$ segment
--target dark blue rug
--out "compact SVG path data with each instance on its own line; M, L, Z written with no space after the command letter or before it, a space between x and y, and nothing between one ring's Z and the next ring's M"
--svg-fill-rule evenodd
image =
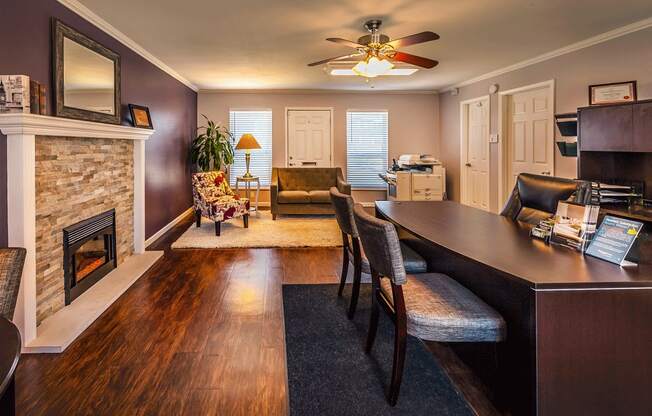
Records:
M350 289L348 284L343 298L337 298L337 285L283 285L283 295L290 406L290 416L348 415L472 415L471 411L454 389L432 355L418 339L412 337L408 338L405 370L398 405L393 408L388 405L384 393L390 379L393 347L393 325L389 318L381 311L377 337L372 354L368 356L363 352L369 320L371 288L369 284L362 284L359 304L354 320L350 321L346 318Z

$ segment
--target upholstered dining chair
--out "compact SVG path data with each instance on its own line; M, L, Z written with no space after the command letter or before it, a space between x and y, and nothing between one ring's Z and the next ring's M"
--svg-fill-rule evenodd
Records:
M591 182L534 174L522 173L517 176L516 183L500 215L516 220L532 224L537 224L542 220L554 215L559 201L570 200L583 204L589 204L591 197Z
M193 174L192 178L193 192L193 203L195 212L196 226L201 228L201 220L202 216L209 218L215 222L215 235L220 236L222 222L233 218L243 217L244 228L248 228L248 222L250 210L250 203L248 199L242 198L235 194L228 184L225 173L220 171L214 171L212 172L202 172Z
M0 316L12 321L19 289L26 252L25 248L0 248Z
M335 187L330 187L330 196L338 224L342 233L343 245L343 259L341 279L338 292L338 296L342 296L343 291L347 277L350 262L354 268L351 298L348 313L349 320L354 317L359 295L362 273L369 275L371 272L369 262L365 256L360 244L358 231L353 216L354 201L350 195L342 193ZM427 263L421 256L408 246L401 242L400 247L401 254L406 270L413 274L427 272Z
M392 377L387 398L392 407L397 403L405 360L406 344L408 334L424 340L450 343L455 342L499 342L505 338L506 329L504 320L498 313L463 286L444 274L436 273L428 273L417 275L408 274L403 264L397 232L392 224L367 214L362 207L354 206L355 222L371 268L372 284L372 308L368 335L366 345L366 352L370 354L376 335L381 306L394 322L395 336Z

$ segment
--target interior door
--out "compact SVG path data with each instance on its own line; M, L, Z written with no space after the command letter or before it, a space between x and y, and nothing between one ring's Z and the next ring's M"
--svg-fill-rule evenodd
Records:
M463 106L464 134L463 143L465 158L463 162L464 177L463 192L465 196L464 201L466 205L489 211L489 105L489 98L483 98Z
M291 167L331 167L331 112L328 110L288 110L288 157L287 164Z
M506 189L512 190L517 177L521 172L545 175L554 175L554 155L553 104L550 97L550 87L544 87L539 89L516 93L509 97L507 146L508 152L508 185Z

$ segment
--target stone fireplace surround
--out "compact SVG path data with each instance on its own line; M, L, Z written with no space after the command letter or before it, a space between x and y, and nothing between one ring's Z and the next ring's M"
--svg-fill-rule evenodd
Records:
M8 246L26 247L27 253L14 320L21 332L24 352L61 352L78 336L160 257L162 252L145 252L145 214L144 193L145 141L153 134L154 130L28 114L0 114L0 131L7 136ZM85 219L93 210L85 203L94 198L100 202L100 209L113 204L123 208L123 253L131 254L115 269L65 308L58 292L58 269L60 261L57 254L51 255L52 268L42 262L45 258L39 250L42 246L43 234L48 231L50 236L58 236L67 225L62 222ZM62 198L71 188L86 191L96 188L95 194L85 199L72 193ZM74 206L80 207L79 215L65 214ZM42 276L53 271L57 278L46 280ZM127 180L116 180L116 175L129 175ZM87 181L87 187L72 182ZM122 153L117 157L109 153L116 151ZM50 168L56 179L47 175ZM48 230L49 222L55 229Z

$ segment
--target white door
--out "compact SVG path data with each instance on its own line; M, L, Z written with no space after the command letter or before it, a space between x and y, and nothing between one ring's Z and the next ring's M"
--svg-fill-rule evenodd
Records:
M327 110L288 110L287 116L288 130L288 157L287 164L291 167L331 167L331 111Z
M508 97L507 118L507 183L506 191L510 192L514 185L519 173L529 173L545 175L554 175L554 158L553 103L551 91L552 85L537 89L515 93Z
M462 191L462 202L467 205L489 211L489 129L490 117L488 96L479 99L464 102L461 107L462 127Z

